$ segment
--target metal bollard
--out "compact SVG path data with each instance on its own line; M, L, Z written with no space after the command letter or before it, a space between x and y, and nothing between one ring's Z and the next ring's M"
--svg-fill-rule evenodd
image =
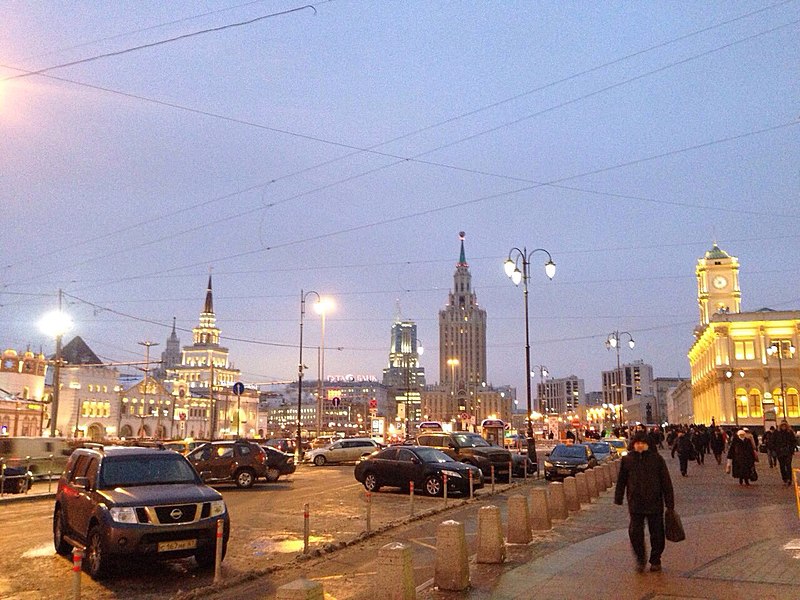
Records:
M443 475L443 495L445 508L447 506L448 498L448 487L447 483L448 483L447 475L445 472Z
M524 482L527 483L528 473L528 466L529 458L526 454L525 458L525 462L524 473L523 478L524 476Z
M222 582L221 565L223 557L224 531L224 519L217 519L216 536L216 547L215 566L214 583Z
M4 460L0 460L0 498L2 498L4 493L4 489L6 465Z
M47 474L48 484L48 493L51 493L52 478L54 463L54 457L51 453L49 456L49 469Z
M473 473L471 469L470 470L468 475L469 481L469 496L470 500L472 500L474 496L474 492Z
M511 484L512 482L513 464L513 460L508 462L508 467L509 465L508 479L508 483Z
M366 493L366 501L367 505L366 512L366 532L369 533L371 532L371 494L368 490Z
M82 560L84 556L84 551L81 549L76 547L73 551L73 565L72 569L73 573L73 583L72 588L74 600L79 600L81 596L81 580Z
M307 554L309 550L309 504L305 502L304 507L304 538L303 553Z
M414 516L414 482L410 480L409 484L410 494L410 516Z
M491 477L491 491L493 495L495 492L495 470L494 465L491 465L490 469Z

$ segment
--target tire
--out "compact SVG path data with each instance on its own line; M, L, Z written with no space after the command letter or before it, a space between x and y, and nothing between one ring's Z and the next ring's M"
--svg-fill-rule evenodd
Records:
M85 570L93 579L98 580L102 579L107 575L109 567L109 561L99 528L95 525L90 528L87 540L86 555L84 561Z
M240 469L235 475L235 482L237 487L245 489L251 488L254 484L256 478L254 472L250 469Z
M61 511L60 507L55 510L53 518L53 540L56 553L62 556L69 556L73 549L73 546L64 539L64 527L62 511Z
M275 467L268 467L266 475L266 481L272 483L277 482L281 474L279 469Z
M426 494L430 496L438 496L443 494L443 484L442 480L439 476L431 475L426 478L424 484L424 489Z
M315 456L313 461L316 466L323 466L325 465L327 461L324 455L318 454L320 455Z
M370 492L378 492L381 486L377 476L374 472L370 471L366 473L363 484L366 490Z

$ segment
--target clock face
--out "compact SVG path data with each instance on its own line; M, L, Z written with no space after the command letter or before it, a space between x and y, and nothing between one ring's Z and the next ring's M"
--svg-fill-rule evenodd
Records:
M712 282L714 287L718 289L721 289L727 286L727 279L724 277L720 275L719 275L715 277L714 278Z

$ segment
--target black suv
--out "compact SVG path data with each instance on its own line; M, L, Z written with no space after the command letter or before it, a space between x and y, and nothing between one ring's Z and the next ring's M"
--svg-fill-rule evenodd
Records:
M223 557L226 549L230 528L229 515L221 495L203 483L189 462L177 452L156 448L111 446L89 448L78 448L72 453L57 488L53 518L53 535L56 552L67 557L75 546L86 547L85 569L96 580L107 574L111 563L116 558L143 556L167 559L194 556L198 564L205 569L215 564L217 519L224 520Z
M465 432L425 432L417 435L417 441L419 445L437 448L456 460L468 464L476 466L482 471L484 478L489 478L491 474L491 467L494 466L495 478L509 478L509 465L512 461L511 453L507 450L490 444L477 433Z

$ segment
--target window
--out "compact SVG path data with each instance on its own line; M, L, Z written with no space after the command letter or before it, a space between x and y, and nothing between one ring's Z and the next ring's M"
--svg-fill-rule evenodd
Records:
M800 408L798 394L798 390L794 388L786 388L786 402L787 412L789 417L796 417L800 416Z
M748 417L748 398L746 390L743 388L737 388L735 395L736 397L736 404L737 416L740 418L744 418Z
M734 341L735 353L735 358L738 360L751 360L755 359L755 349L753 340Z
M762 414L762 410L761 393L756 389L751 389L749 396L749 412L751 417L761 417L763 413Z

